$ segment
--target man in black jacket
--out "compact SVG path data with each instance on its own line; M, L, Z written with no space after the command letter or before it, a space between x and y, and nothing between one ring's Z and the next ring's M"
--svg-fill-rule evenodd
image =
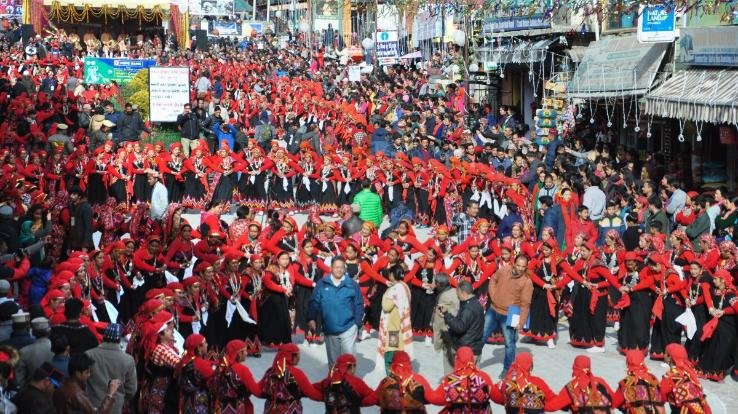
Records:
M462 280L457 287L457 293L460 303L459 311L456 316L451 315L443 306L439 306L438 311L443 317L448 329L454 349L457 350L463 346L471 347L478 362L481 355L484 342L482 337L484 328L484 311L473 291L473 286L467 280Z
M183 113L178 115L177 125L181 135L180 139L185 157L189 158L190 154L190 147L192 142L199 139L201 124L200 120L196 114L192 112L191 104L187 103L184 107Z
M120 141L139 141L142 132L145 131L151 134L151 129L145 126L144 122L141 115L131 103L125 103L125 112L121 114L117 123L116 123Z
M95 249L92 236L93 230L93 214L91 206L87 200L86 193L76 186L70 189L70 198L74 206L74 210L71 225L69 245L71 250L81 250L85 247L89 252Z
M63 324L54 325L51 329L51 335L58 334L62 334L66 336L69 342L70 354L82 353L98 346L97 339L88 326L80 322L80 317L84 304L80 299L72 298L65 301L64 313L66 320Z

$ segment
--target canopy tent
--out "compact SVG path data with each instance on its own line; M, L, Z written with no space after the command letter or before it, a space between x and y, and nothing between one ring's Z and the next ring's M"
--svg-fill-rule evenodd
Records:
M627 95L643 95L650 89L657 75L667 48L668 43L661 43L643 44L638 42L636 34L624 36L608 36L590 44L583 57L568 87L570 97L586 99L616 97Z
M661 85L655 88L645 96L645 113L668 118L691 120L699 122L738 124L738 70L684 70L677 72Z

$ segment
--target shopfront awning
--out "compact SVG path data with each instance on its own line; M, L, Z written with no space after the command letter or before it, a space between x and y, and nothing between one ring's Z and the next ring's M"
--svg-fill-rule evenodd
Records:
M731 124L738 123L738 70L683 70L676 73L661 85L655 88L645 96L645 112L649 114L669 118L708 122L718 124L726 123Z
M539 62L546 59L546 54L550 45L554 43L557 39L551 38L530 42L524 41L516 44L512 44L496 47L484 47L477 50L477 57L479 61L486 62L492 62L499 65L514 64L526 64Z
M569 98L591 99L615 97L626 95L643 95L650 89L659 69L668 45L664 43L643 44L638 42L636 34L624 36L608 36L590 44L583 57L569 85Z

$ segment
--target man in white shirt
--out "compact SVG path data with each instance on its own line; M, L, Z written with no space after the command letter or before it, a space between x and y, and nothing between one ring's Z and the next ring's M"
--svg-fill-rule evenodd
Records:
M196 90L198 95L198 97L204 97L211 88L211 82L208 77L203 74L197 81L195 85Z
M593 175L589 177L589 186L585 189L582 200L582 205L587 207L590 213L590 217L594 222L600 219L604 216L607 200L606 195L600 187L600 179Z
M168 207L168 192L166 188L159 179L158 174L149 173L147 177L148 183L152 188L152 193L150 207L150 215L152 219L159 220L163 219Z

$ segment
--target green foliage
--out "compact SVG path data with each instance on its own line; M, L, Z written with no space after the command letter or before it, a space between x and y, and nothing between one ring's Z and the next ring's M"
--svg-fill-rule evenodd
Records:
M148 120L149 116L149 69L143 69L136 74L133 79L122 87L122 97L123 102L129 102L138 106L141 114L144 120Z

